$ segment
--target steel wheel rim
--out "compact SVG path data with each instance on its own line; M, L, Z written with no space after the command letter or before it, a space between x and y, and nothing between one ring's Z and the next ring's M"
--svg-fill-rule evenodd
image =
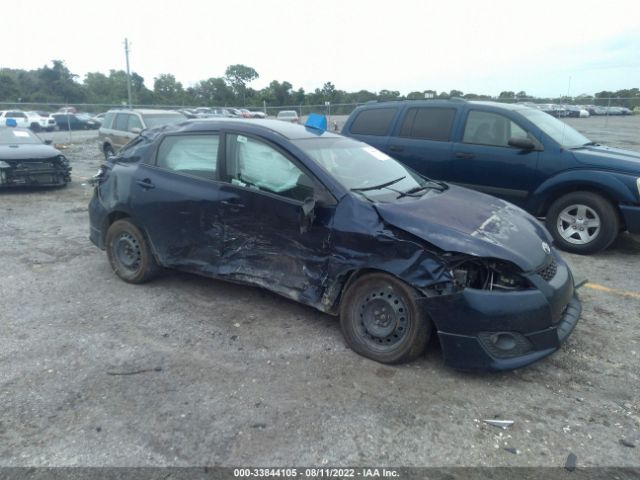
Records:
M122 268L131 272L136 272L139 270L142 260L142 254L139 242L133 235L127 232L123 232L118 237L115 242L113 250L115 259Z
M574 204L563 209L558 216L557 223L557 230L563 240L574 245L585 245L595 240L599 235L601 228L601 221L599 216L594 209L582 204Z
M357 309L358 331L360 338L364 339L367 344L378 350L392 350L408 334L409 310L402 298L391 291L381 290L370 293L360 301Z

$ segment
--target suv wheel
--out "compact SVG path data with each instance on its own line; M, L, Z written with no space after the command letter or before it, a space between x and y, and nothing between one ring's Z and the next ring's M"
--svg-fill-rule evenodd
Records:
M566 251L579 254L589 254L598 252L608 247L615 239L619 231L619 222L616 210L610 202L598 194L587 192L574 192L558 198L547 211L546 225L553 237L557 246Z

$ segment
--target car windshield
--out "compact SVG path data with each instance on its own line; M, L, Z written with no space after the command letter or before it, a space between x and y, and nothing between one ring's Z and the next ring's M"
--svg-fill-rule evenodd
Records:
M422 177L386 154L364 143L350 139L338 137L327 137L323 138L303 139L292 141L310 157L327 171L342 185L349 190L362 192L368 197L384 201L391 191L395 199L399 193L405 193L419 190L429 185L429 180Z
M35 144L43 144L42 140L34 134L28 130L6 127L2 127L0 130L0 144L3 145Z
M146 114L143 115L145 122L147 128L152 128L165 125L175 124L185 120L187 118L181 114Z
M522 115L533 123L545 133L563 147L568 148L576 148L587 144L592 143L589 139L577 131L567 124L546 113L539 110L529 109L524 109L519 111Z

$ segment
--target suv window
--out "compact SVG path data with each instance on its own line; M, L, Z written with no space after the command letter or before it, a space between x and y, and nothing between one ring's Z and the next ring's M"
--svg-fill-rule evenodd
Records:
M144 114L143 118L147 128L152 128L165 125L169 125L179 123L187 119L183 114L177 113L159 113L157 114Z
M113 118L114 120L115 114L116 113L110 112L109 112L105 114L102 124L102 127L109 129L112 128Z
M217 179L217 158L219 142L219 134L198 134L196 135L179 135L167 136L162 142L158 150L156 161L157 166L163 168L199 177L213 180Z
M129 114L123 113L121 113L116 116L115 123L113 129L120 131L127 131L128 121Z
M514 122L502 115L490 112L475 111L471 111L468 115L465 126L463 141L465 143L505 147L509 147L508 140L513 137L527 137L527 133Z
M393 107L388 108L374 108L364 110L358 114L351 126L350 131L353 134L358 134L380 136L387 134L391 123L398 109Z
M226 136L226 173L231 184L262 190L285 197L301 201L313 195L313 184L310 178L305 174L284 155L271 146L257 140L236 134Z
M142 130L143 128L142 124L140 120L137 115L131 114L129 114L128 124L127 131L130 131L129 132L134 128L138 128Z
M400 131L400 136L403 137L415 138L438 141L449 141L456 110L451 108L410 108L407 112Z
M13 111L15 112L8 112L6 115L6 117L13 118L27 118L25 114L22 112L17 112Z

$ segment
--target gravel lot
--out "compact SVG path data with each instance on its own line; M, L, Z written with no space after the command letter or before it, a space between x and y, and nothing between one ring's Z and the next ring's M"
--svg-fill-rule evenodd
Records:
M465 374L444 367L435 341L425 358L405 366L387 367L357 356L345 346L336 319L256 288L238 286L171 271L150 284L134 287L116 279L104 254L89 243L87 205L93 190L86 182L101 162L93 132L73 132L66 153L73 165L73 182L66 189L16 190L0 193L0 316L0 466L380 465L397 466L563 466L570 451L576 455L578 466L640 466L640 242L626 234L603 254L587 257L566 254L576 277L611 289L582 288L584 310L581 322L560 352L526 369L502 374ZM578 119L568 121L595 140L640 151L640 116ZM496 417L516 421L505 431L485 424L481 420ZM42 134L59 142L69 142L68 132Z

